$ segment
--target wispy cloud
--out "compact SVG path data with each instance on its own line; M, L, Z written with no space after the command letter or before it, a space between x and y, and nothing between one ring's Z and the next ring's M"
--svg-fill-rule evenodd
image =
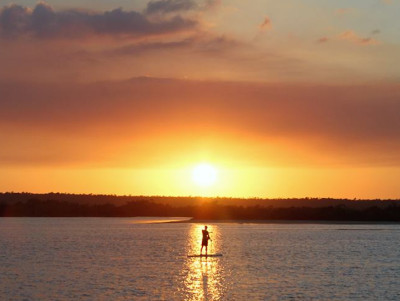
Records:
M145 11L147 14L166 13L174 13L178 12L191 10L197 8L198 6L196 2L195 1L187 0L160 0L156 1L151 1L149 2Z
M324 37L320 37L317 41L319 43L325 43L329 41L329 38L325 36Z
M205 10L212 9L217 7L221 4L221 0L205 0L201 2L196 1L192 0L153 0L148 3L144 13L151 15L156 14L170 14L183 12L197 10Z
M239 41L224 35L218 35L206 34L200 35L194 35L177 40L169 41L170 40L162 41L140 41L106 50L100 53L107 56L111 55L116 57L146 55L150 55L153 53L161 53L166 52L170 53L175 51L179 53L186 52L190 52L193 54L202 54L223 56L230 52L240 48L245 45Z
M362 45L377 45L381 43L377 40L373 38L369 37L362 37L357 34L352 30L348 30L343 32L337 36L339 39L349 41L355 44Z
M352 12L352 9L350 8L340 8L336 10L335 10L334 14L338 16L342 16L348 14Z
M260 31L266 31L272 29L272 23L269 17L268 16L264 18L263 22L259 24L259 27L258 25Z

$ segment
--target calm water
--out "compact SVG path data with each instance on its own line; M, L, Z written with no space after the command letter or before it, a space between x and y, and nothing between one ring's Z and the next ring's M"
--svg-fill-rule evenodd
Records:
M224 253L222 258L188 258L187 254L198 254L201 240L201 224L153 224L137 223L131 219L94 218L2 218L0 222L0 300L248 300L400 300L400 225L235 224L213 223L209 225L213 241L210 246L211 253Z

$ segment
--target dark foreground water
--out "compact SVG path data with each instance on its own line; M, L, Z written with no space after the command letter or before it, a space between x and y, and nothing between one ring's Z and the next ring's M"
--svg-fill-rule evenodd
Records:
M273 224L209 223L212 239L210 253L223 253L223 257L211 258L187 258L188 254L198 253L201 240L201 224L152 224L136 223L134 219L102 218L2 218L0 222L0 300L248 300L400 300L400 225Z

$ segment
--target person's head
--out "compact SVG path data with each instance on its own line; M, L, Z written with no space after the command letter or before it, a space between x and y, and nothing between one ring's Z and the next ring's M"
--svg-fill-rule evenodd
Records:
M205 230L207 230L207 226L204 226Z

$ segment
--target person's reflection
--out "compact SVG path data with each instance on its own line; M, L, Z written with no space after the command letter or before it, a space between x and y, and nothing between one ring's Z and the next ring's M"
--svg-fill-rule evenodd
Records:
M202 282L203 294L204 300L209 300L208 295L208 263L207 258L201 260L202 270L201 274L202 276Z

